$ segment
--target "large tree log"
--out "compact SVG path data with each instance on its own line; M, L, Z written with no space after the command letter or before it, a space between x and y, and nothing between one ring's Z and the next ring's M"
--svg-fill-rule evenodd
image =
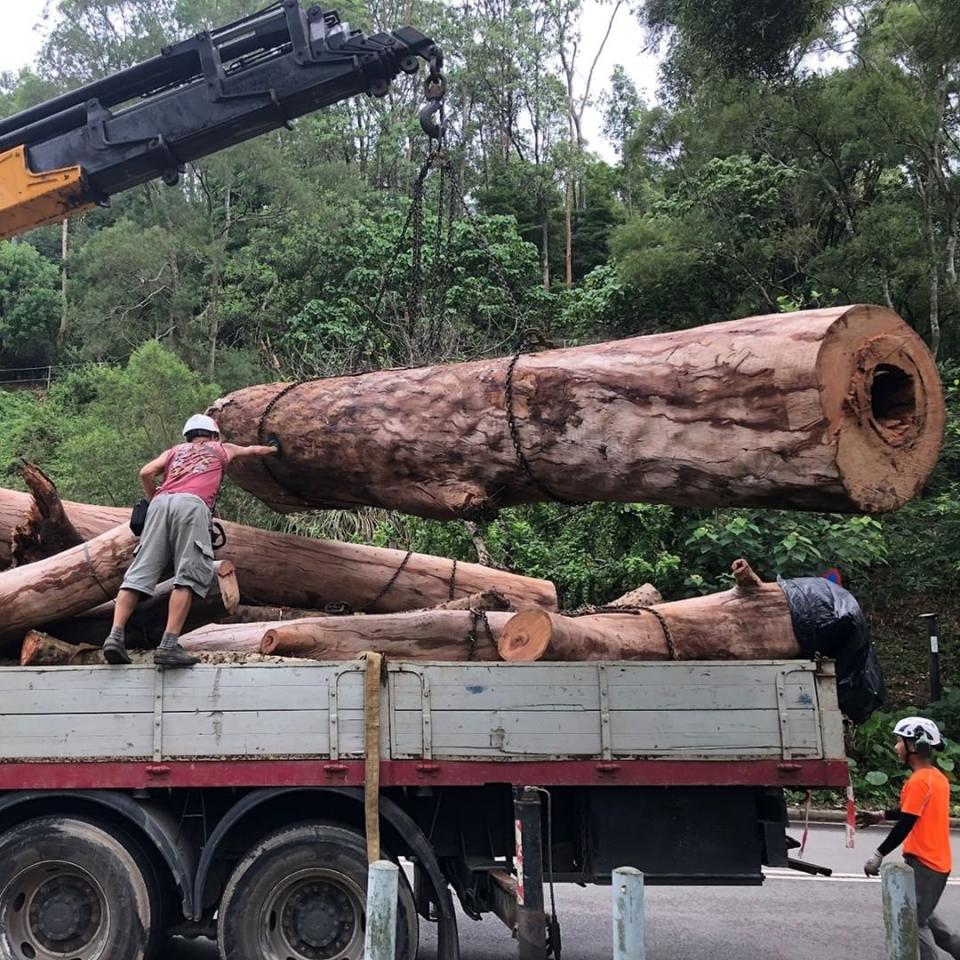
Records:
M498 644L500 656L507 661L560 660L631 660L770 659L799 657L800 649L793 628L788 601L778 584L762 582L742 558L732 565L737 586L725 592L673 602L658 604L632 614L604 613L571 618L543 611L526 611L513 617L503 628Z
M414 553L405 561L405 551L280 534L227 522L223 523L228 543L217 555L234 562L244 602L321 609L328 603L344 602L356 611L393 612L434 606L449 599L452 577L454 599L489 590L501 592L518 610L536 606L557 609L556 587L550 582L473 564L446 559ZM86 540L118 524L129 522L130 510L89 505L63 501L67 516ZM31 509L30 495L0 488L0 531L14 529ZM401 564L403 568L390 588L383 592Z
M210 590L205 598L194 597L184 630L189 631L229 616L237 611L239 604L239 587L233 565L228 559L215 562L215 574ZM155 595L140 602L126 629L126 643L129 649L151 649L159 644L167 617L169 597L174 587L173 579L158 585ZM113 620L115 601L108 601L67 620L53 622L46 627L46 633L67 643L101 645L109 632Z
M26 631L78 614L114 596L132 559L136 540L127 524L114 528L85 543L43 560L0 573L0 641L21 640Z
M641 501L694 506L758 506L815 510L873 512L895 509L918 493L937 459L945 417L942 391L934 360L919 336L891 311L880 307L853 306L749 318L674 332L522 356L513 371L513 407L521 447L537 482L526 476L512 439L506 397L508 358L409 370L394 370L301 383L252 386L219 399L211 409L225 435L236 443L258 442L258 428L279 435L284 454L279 460L235 461L229 471L239 484L279 511L374 505L434 518L469 517L489 509L559 497L574 501Z
M31 629L26 635L21 646L20 666L65 665L87 665L104 662L100 648L89 644L76 645L62 641L46 633Z
M429 610L402 614L356 617L342 617L271 625L263 634L260 650L262 654L328 660L351 659L368 650L403 659L417 659L453 661L498 659L496 639L513 614L502 612L486 612L485 622L470 611L448 610Z
M55 485L40 468L25 460L20 472L32 495L32 502L28 515L13 531L10 552L12 565L22 565L38 561L82 543L84 538L75 528L67 516Z

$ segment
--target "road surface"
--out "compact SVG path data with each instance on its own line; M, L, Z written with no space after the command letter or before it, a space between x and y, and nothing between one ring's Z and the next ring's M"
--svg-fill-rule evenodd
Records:
M863 877L862 864L886 833L884 827L858 833L856 850L846 850L842 826L812 826L804 859L833 868L834 878L811 878L791 870L770 870L763 887L651 887L646 890L647 960L832 960L849 957L858 960L884 960L883 924L879 881ZM566 960L611 960L610 888L562 886L557 887L557 906ZM503 924L492 915L477 923L461 915L461 960L516 960L516 946ZM181 944L164 960L216 960L216 949L208 943ZM951 880L938 912L960 928L960 879ZM420 960L436 960L436 941L432 924L422 924ZM960 866L960 844L954 836L955 862Z

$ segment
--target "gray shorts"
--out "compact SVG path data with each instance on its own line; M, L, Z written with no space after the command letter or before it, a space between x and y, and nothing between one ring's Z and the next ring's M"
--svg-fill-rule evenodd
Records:
M150 503L144 528L131 565L120 587L151 596L167 569L173 568L175 585L189 588L199 596L206 596L214 574L214 555L210 538L211 513L205 503L195 495L179 493L156 496Z

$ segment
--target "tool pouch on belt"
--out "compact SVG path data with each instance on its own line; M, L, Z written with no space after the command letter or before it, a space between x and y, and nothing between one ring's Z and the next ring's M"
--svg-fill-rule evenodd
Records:
M149 507L149 503L145 498L141 498L133 508L130 521L130 528L134 535L139 537L143 531Z

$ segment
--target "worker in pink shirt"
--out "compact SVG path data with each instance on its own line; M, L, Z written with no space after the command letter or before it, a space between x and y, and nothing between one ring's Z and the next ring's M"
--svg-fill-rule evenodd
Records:
M214 574L214 556L210 531L213 511L226 468L233 459L278 455L280 445L273 437L267 445L242 446L221 442L217 423L206 415L193 415L183 427L184 442L169 449L140 469L140 478L149 507L141 538L116 600L112 628L103 646L104 659L113 664L131 663L125 644L125 627L142 596L152 596L165 571L172 565L174 572L174 587L170 596L166 626L158 649L153 656L156 664L163 666L191 666L199 660L186 652L178 641L195 595L205 597Z

